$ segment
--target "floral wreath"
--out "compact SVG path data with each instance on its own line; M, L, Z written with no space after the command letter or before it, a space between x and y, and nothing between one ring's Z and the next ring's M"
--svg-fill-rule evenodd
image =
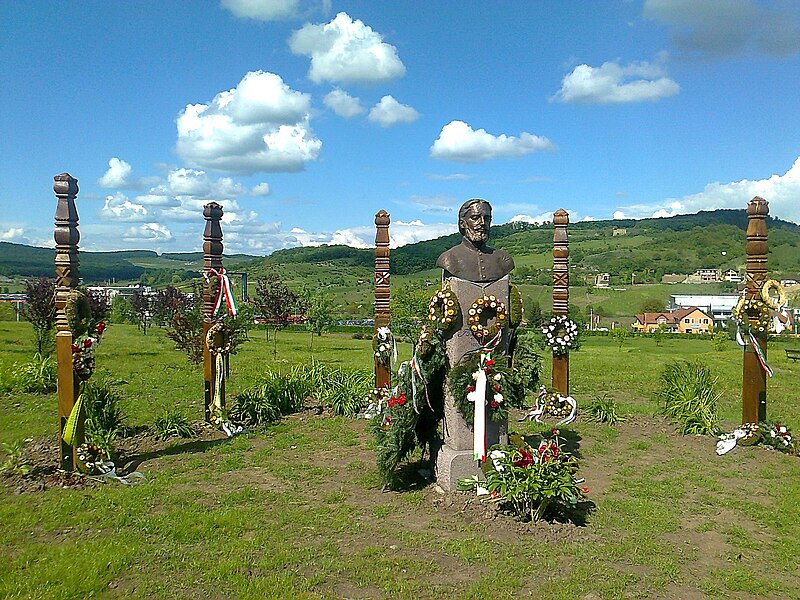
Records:
M380 327L373 337L372 344L375 360L380 364L388 368L397 358L397 352L395 338L388 327Z
M213 324L206 333L205 339L207 347L212 355L228 355L232 349L233 339L230 328L226 326L223 322L220 321ZM214 340L218 334L222 334L223 344L218 346Z
M78 289L74 289L69 292L64 309L70 331L72 332L73 337L77 338L88 331L92 318L92 312L90 303L88 297Z
M576 349L579 332L577 324L566 315L554 315L551 319L542 326L542 332L545 337L545 344L551 348L554 354L559 355L563 355L568 353L570 349Z
M494 295L488 295L484 294L471 305L468 311L467 322L469 329L478 340L482 340L488 334L489 330L481 322L482 318L487 318L496 317L495 328L499 331L505 321L507 316L506 305Z
M455 294L450 288L444 288L437 291L431 298L429 302L428 313L428 319L434 327L446 331L450 330L460 316L460 306Z
M769 307L775 310L779 310L787 304L787 295L782 285L777 280L769 279L764 282L760 292L761 298ZM774 289L778 295L777 299L772 297L769 292Z
M563 396L557 390L549 391L543 386L534 401L533 407L528 413L525 418L540 423L551 420L556 420L558 425L565 425L574 421L576 416L577 408L576 401L570 396Z
M519 408L523 406L525 391L512 369L498 364L490 358L484 362L483 368L487 377L487 413L488 419L497 422L503 422L507 419L509 406ZM474 404L466 397L475 390L475 379L480 368L480 353L472 353L465 356L461 363L451 370L449 376L449 387L453 396L455 405L467 423L473 426L474 416Z
M770 306L763 300L759 297L749 298L742 296L732 311L732 315L739 325L743 328L749 330L755 329L760 332L767 332L772 324L772 319Z

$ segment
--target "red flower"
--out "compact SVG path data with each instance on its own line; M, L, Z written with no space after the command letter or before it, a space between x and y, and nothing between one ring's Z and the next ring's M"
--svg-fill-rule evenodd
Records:
M491 494L491 498L496 499L499 495L497 491L492 491Z
M486 366L491 366L495 364L495 361L492 359L488 359L485 363Z
M512 462L514 466L523 468L533 464L533 455L526 450L522 449L520 451L520 458Z
M560 431L558 429L554 428L550 431L555 435L559 435Z
M499 404L497 401L493 400L492 399L489 403L489 406L493 409L494 409L498 408Z
M106 328L106 324L103 322L99 322L96 327L96 330L98 334L102 334Z
M395 397L391 397L388 402L388 407L390 408L394 407L397 403L397 399Z
M494 387L494 391L499 392L500 392L501 389L499 385L495 385Z
M83 344L84 348L90 348L92 345L92 340L89 338L87 338L83 340Z
M466 389L467 392L472 392L476 390L475 386L471 385L469 385Z
M398 397L396 405L402 406L404 405L406 401L406 397L405 394L402 394Z
M588 493L589 490L588 487L585 487L581 488L581 489L583 493Z
M71 347L73 353L76 353L80 351L80 349L77 345L73 344Z

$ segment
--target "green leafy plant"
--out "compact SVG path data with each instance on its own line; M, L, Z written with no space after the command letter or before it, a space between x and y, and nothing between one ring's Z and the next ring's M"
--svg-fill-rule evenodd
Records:
M162 440L171 437L189 438L195 436L195 428L189 419L181 412L175 408L170 408L158 415L154 422L154 426L156 434Z
M630 336L630 333L627 328L621 326L611 330L610 335L615 341L618 347L619 352L627 341Z
M719 429L719 421L717 409L719 394L716 390L717 380L706 365L698 362L677 361L666 366L662 374L660 387L656 393L656 399L662 403L662 413L671 418L677 423L679 431L683 434L695 434L716 435Z
M57 389L56 360L52 357L36 353L31 361L26 363L16 364L12 367L11 373L8 379L14 391L26 393L50 393Z
M10 443L3 443L3 448L6 454L6 460L0 466L0 474L9 476L16 475L26 475L31 472L31 467L26 462L23 451L27 440L17 440Z
M113 455L113 446L116 438L124 432L124 423L127 417L124 411L122 397L115 387L116 383L110 380L100 381L89 380L83 387L82 395L86 417L85 422L85 429L87 441L102 449L108 457Z
M712 346L715 351L720 352L724 351L728 345L729 341L727 331L719 330L712 335L711 342Z
M584 409L589 420L600 423L606 423L612 425L626 420L625 416L618 414L617 409L617 405L614 399L607 394L603 394L603 396L596 398L588 404Z
M519 519L538 521L548 514L576 507L579 501L583 499L588 489L581 487L575 476L578 468L577 459L563 450L559 429L553 429L550 436L543 436L537 448L531 446L520 436L512 436L512 445L498 445L491 448L483 467L486 482L481 482L474 478L459 481L459 489L466 490L484 487L486 500L497 503L513 512Z

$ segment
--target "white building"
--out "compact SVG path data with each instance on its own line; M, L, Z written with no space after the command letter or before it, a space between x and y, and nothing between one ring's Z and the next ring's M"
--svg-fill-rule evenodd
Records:
M738 294L712 295L680 294L670 295L668 310L673 311L680 308L698 307L709 315L713 315L715 324L724 326L729 318L731 317L732 311L738 302L740 297Z

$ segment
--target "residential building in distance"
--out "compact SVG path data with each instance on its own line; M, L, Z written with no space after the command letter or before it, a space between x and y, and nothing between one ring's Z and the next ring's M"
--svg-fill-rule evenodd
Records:
M632 325L634 331L645 333L651 333L661 328L665 328L666 332L688 334L705 334L714 330L714 318L695 306L686 308L680 308L673 311L654 313L642 313L634 315L636 319Z
M595 287L604 288L608 288L610 284L610 273L601 273L595 276L594 285Z
M722 273L723 280L734 283L740 283L744 281L743 277L739 273L736 269L728 269Z
M725 326L732 313L733 309L741 297L737 294L710 295L688 294L672 294L669 299L668 310L672 311L682 308L696 307L700 309L705 313L713 317L715 323L721 326Z
M689 275L686 280L687 283L705 283L718 282L722 280L720 269L702 268L696 270L693 274Z

